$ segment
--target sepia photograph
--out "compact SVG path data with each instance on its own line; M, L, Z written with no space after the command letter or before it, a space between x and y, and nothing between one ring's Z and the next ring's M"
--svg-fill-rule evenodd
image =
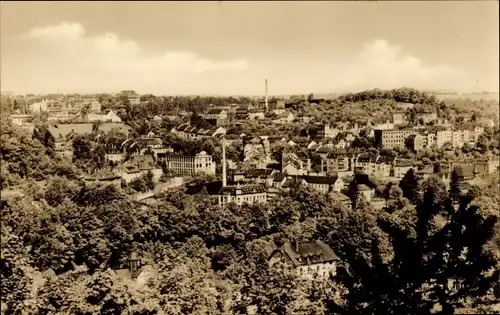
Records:
M500 314L500 206L499 1L459 1L0 1L0 183L1 271L0 315L62 314L67 315L319 315L377 314Z

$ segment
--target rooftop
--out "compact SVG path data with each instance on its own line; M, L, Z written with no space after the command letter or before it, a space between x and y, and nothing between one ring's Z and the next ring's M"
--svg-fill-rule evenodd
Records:
M297 243L293 245L289 242L285 242L285 244L275 250L273 254L277 252L287 255L295 266L307 265L315 263L320 263L331 262L339 259L337 256L329 246L321 241L317 240L312 242L303 242Z

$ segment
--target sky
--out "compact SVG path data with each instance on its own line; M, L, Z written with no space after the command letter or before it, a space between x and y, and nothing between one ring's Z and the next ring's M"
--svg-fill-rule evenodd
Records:
M171 95L259 95L264 93L266 77L270 95L314 93L337 93L377 88L386 89L406 86L420 89L451 90L462 92L499 91L499 34L498 1L446 1L308 2L295 1L287 2L223 2L9 2L1 1L0 6L0 23L1 90L19 93L109 93L132 89L140 94Z

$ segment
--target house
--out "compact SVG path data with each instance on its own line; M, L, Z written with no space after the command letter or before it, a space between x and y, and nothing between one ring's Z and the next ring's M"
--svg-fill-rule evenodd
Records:
M228 112L226 110L222 109L211 109L204 115L204 119L211 124L216 126L218 127L227 125L229 122L228 116Z
M265 115L264 110L260 109L253 109L248 112L248 118L251 120L257 120L264 119L265 117Z
M375 144L384 148L390 149L399 148L404 148L406 145L406 140L408 136L418 133L415 129L401 129L383 130L379 130L375 129L374 132Z
M364 154L360 154L355 161L354 166L355 170L361 170L369 174L369 175L373 175L375 172L377 167L376 163L380 156L379 154L365 153Z
M374 194L374 189L364 184L360 184L359 186L358 184L358 198L359 198L363 197L366 201L371 202L372 198Z
M138 178L142 176L142 174L138 166L128 164L130 165L119 165L112 171L116 174L127 183L129 183Z
M343 181L340 177L336 176L302 176L302 185L310 187L320 192L325 192L325 193L334 191L339 192L343 189L344 185Z
M249 115L249 109L250 111L249 105L242 105L236 109L235 115L235 119L240 120L244 120L248 119Z
M27 123L32 120L33 116L29 114L12 114L10 117L13 124L18 125L23 125Z
M375 162L375 164L372 170L372 175L373 175L379 178L385 178L390 177L391 173L392 166L394 163L396 159L395 157L383 156L379 156Z
M273 188L281 189L282 188L284 183L285 183L287 178L286 178L285 174L281 173L282 174L278 174L274 177L272 185Z
M409 170L414 167L414 162L411 160L409 160L397 159L392 167L391 173L391 177L395 177L401 179L402 179Z
M460 181L462 182L466 182L471 181L476 178L476 173L473 165L459 165L454 168L454 169L457 173Z
M433 166L423 166L425 167L417 168L415 171L415 176L421 180L424 180L428 178L434 174L434 170Z
M84 180L85 180L86 183L92 183L109 184L113 185L118 188L120 187L121 183L121 177L118 175L114 173L109 170L102 170L100 171L95 173L91 175L85 176Z
M148 280L156 273L157 269L152 262L152 260L145 257L141 257L137 251L131 251L128 256L128 258L124 264L120 268L114 269L115 274L124 282L132 282L138 287L145 285Z
M263 185L257 184L246 184L242 185L238 184L229 186L223 186L219 192L219 205L225 206L223 205L230 203L234 203L239 205L243 205L245 203L251 204L254 203L263 202L263 203L267 202L267 194L266 189Z
M348 153L344 150L337 150L337 151L330 153L326 156L326 172L330 173L345 172L351 170L351 165L349 157L347 154Z
M113 111L111 109L107 109L102 113L91 113L87 114L88 121L91 122L99 121L104 122L111 122L118 123L122 122L121 118Z
M317 240L312 242L299 242L291 243L287 241L280 247L273 251L269 258L269 266L272 267L279 263L283 263L288 270L294 270L299 276L311 279L317 276L319 277L328 278L336 275L336 264L339 259L330 247L322 241Z
M303 158L299 158L298 154L292 153L286 153L282 152L282 167L281 172L290 175L304 175L310 173L312 167L310 159Z
M310 123L314 118L313 116L299 115L297 118L298 121L304 123Z
M294 115L290 112L284 111L284 112L277 114L277 118L273 120L273 123L281 124L293 122L294 118Z

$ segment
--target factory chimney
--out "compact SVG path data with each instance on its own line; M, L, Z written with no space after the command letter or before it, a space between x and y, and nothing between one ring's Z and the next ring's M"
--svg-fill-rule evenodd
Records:
M226 171L226 157L225 140L225 136L223 136L222 139L222 186L225 187L227 186Z
M265 79L265 103L266 113L268 110L268 86L267 79Z

